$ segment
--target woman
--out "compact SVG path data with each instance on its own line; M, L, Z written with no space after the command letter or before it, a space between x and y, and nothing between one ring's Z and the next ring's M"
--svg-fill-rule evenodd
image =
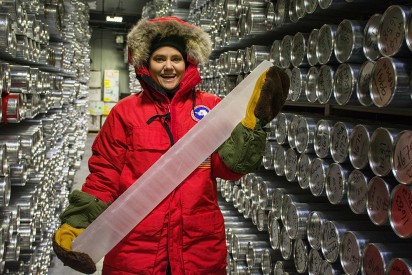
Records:
M87 255L71 251L71 242L77 236L171 147L197 123L206 113L221 101L217 96L194 89L201 79L196 65L207 60L211 51L211 44L208 35L199 28L173 17L164 17L150 20L142 20L128 33L129 60L133 67L144 91L121 100L111 111L92 147L93 154L89 160L90 173L80 191L75 189L69 196L70 204L61 216L62 225L55 234L54 250L62 261L73 268L86 273L93 273L96 268ZM265 145L266 135L261 126L273 119L284 103L289 86L289 78L280 70L273 67L262 76L261 85L256 85L255 100L248 107L252 112L236 128L229 139L194 171L119 243L104 257L103 274L121 275L138 274L211 274L215 275L226 274L226 252L224 222L217 201L216 178L235 180L259 166Z

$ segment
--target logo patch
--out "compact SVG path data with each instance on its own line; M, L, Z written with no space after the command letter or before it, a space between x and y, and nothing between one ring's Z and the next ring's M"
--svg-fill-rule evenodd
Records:
M192 119L196 121L200 121L203 117L207 115L210 110L208 107L203 105L198 105L200 106L196 106L191 112Z

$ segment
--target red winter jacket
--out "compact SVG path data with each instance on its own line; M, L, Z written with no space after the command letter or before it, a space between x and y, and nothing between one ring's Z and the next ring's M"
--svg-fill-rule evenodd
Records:
M235 180L240 178L240 174L233 173L223 163L215 152L168 196L118 244L107 254L104 261L103 274L127 275L134 274L164 274L169 261L173 274L200 275L212 275L226 274L226 251L224 223L217 201L216 177ZM197 123L193 111L196 107L204 106L211 110L221 101L217 96L193 89L201 81L199 73L195 65L189 63L179 89L171 101L166 96L152 88L142 79L143 92L123 99L113 108L96 138L92 148L93 154L89 161L90 174L87 178L82 190L106 202L113 202L171 147L170 139L164 126L165 116L156 117L150 124L147 123L150 118L170 112L170 121L166 121L169 126L175 143ZM148 75L147 69L142 69L136 73L141 76Z

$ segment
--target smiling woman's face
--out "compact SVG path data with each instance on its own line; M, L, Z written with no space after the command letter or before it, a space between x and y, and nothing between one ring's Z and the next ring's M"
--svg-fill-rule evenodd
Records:
M150 74L155 81L162 87L167 90L172 90L178 86L182 80L185 70L185 62L183 57L181 53L173 47L168 46L164 46L155 50L152 54L149 61L149 70Z

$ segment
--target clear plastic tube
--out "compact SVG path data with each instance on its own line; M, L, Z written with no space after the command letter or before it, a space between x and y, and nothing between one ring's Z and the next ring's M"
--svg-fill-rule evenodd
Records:
M130 187L80 235L73 242L73 251L83 252L89 255L96 264L139 223L169 194L229 137L232 131L245 115L246 107L256 82L260 75L273 64L268 61L263 61L212 110L172 147Z

